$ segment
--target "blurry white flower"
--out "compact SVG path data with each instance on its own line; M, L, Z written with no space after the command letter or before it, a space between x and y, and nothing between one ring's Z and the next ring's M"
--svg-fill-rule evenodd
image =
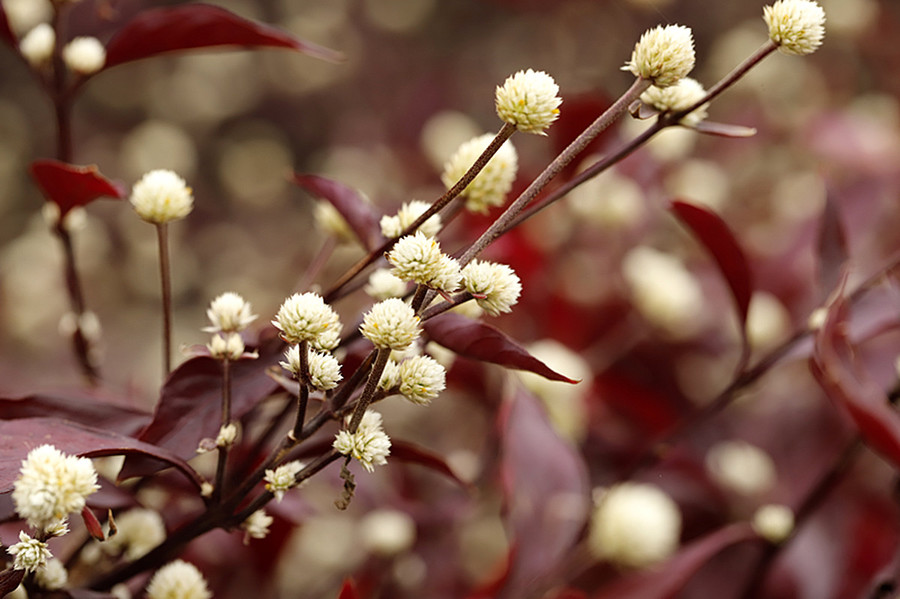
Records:
M748 338L752 347L756 349L766 349L774 347L779 342L784 340L791 330L791 317L784 305L778 298L767 292L757 291L752 296L746 325Z
M356 238L348 223L336 208L329 201L317 201L314 209L313 214L317 227L327 234L333 236L340 241L347 242L355 240Z
M236 333L228 333L227 338L217 333L212 338L210 342L207 346L213 358L220 359L239 360L244 353L245 347L241 334Z
M752 524L754 531L760 536L772 543L777 544L782 542L793 532L795 521L793 511L785 505L767 504L759 508L755 513L753 517Z
M769 32L769 38L776 44L783 53L797 55L806 55L816 51L822 43L825 32L824 26L825 20L824 10L814 0L778 0L773 5L765 6L763 18L767 25Z
M335 335L339 336L341 327L338 316L330 306L325 303L320 295L310 292L300 294L295 294L286 299L281 306L272 324L282 332L281 337L289 343L295 344L308 341L314 344L325 339L331 340Z
M363 336L370 340L376 347L384 349L404 350L418 337L421 331L419 324L420 320L411 307L399 298L389 298L374 305L369 312L364 315L360 330Z
M430 203L414 200L403 204L395 216L383 216L379 223L383 235L388 238L396 238L420 216L430 208ZM435 237L443 225L439 214L434 214L418 227L417 231L428 237Z
M316 389L327 390L335 388L342 378L339 361L330 354L316 351L310 348L308 354L309 381ZM284 352L287 362L280 362L281 366L296 376L300 373L300 346L294 345Z
M20 42L19 49L23 56L31 66L38 67L50 61L55 44L55 33L52 27L46 23L41 23L35 27L24 36ZM49 202L45 205L52 206L57 206ZM57 209L57 219L58 217L58 207Z
M416 535L416 526L414 520L406 513L396 510L374 510L366 515L360 523L360 533L363 544L370 552L378 556L389 557L397 555L409 549L415 541Z
M19 36L42 23L50 21L54 11L53 6L49 0L2 0L2 7L11 29Z
M54 558L48 560L44 565L35 571L35 582L42 588L48 590L56 590L61 589L66 586L68 579L66 568L60 560Z
M211 497L214 491L214 486L207 481L205 481L201 484L201 488L200 492L201 496L207 498Z
M144 220L151 223L159 224L184 218L190 213L193 207L193 198L191 189L180 176L169 170L160 169L151 171L145 174L133 187L130 201L138 215Z
M249 538L262 539L268 535L270 526L273 522L273 518L267 514L265 510L261 509L254 512L241 524L241 528L245 530L245 544L248 542Z
M497 113L501 120L517 126L518 130L529 133L544 134L546 129L558 118L560 105L563 100L557 96L559 89L553 78L545 72L529 70L520 71L507 78L503 85L497 87L495 100Z
M244 330L249 324L255 320L258 316L252 313L252 307L250 303L245 301L239 294L232 292L225 292L214 299L207 310L207 315L212 325L201 330L212 333L221 332L236 332Z
M443 366L429 356L416 356L403 361L399 366L400 391L403 396L414 403L422 405L427 405L443 391L446 385L446 372Z
M522 288L519 278L509 266L503 264L474 260L462 269L463 284L466 290L474 296L479 307L488 313L495 316L503 312L509 312L518 299Z
M13 568L17 570L24 570L27 572L34 572L39 568L45 565L52 556L47 544L31 537L23 531L19 532L19 542L9 547L7 551L10 555L14 556L14 561Z
M373 271L364 290L367 294L375 299L380 300L386 299L392 297L402 297L406 293L408 286L407 282L395 276L389 269L382 268Z
M66 65L71 71L84 75L93 74L102 69L106 61L106 49L96 37L76 37L64 46L62 50L62 58Z
M612 229L627 228L635 225L643 218L645 211L644 193L640 186L632 179L620 174L616 169L611 169L587 181L568 194L567 201L578 219L588 225L594 224ZM586 165L592 161L585 160Z
M688 108L705 97L706 91L702 85L694 79L689 77L684 77L673 85L661 88L654 85L647 89L641 96L641 101L661 112L677 112ZM683 117L679 122L687 127L695 126L707 117L708 103L705 103Z
M510 141L506 141L464 190L460 195L466 198L466 208L472 212L485 213L492 207L502 205L511 189L517 173L518 161L517 152ZM448 189L457 183L473 165L495 137L491 134L484 134L462 144L444 166L441 180Z
M266 483L265 489L274 495L277 501L281 501L286 491L294 486L296 482L296 476L303 468L305 465L297 460L285 463L273 470L266 470L264 480Z
M197 568L191 564L180 560L175 560L159 569L152 578L146 589L147 599L211 599L212 595L203 576Z
M356 432L352 435L348 430L343 430L337 433L333 446L339 453L351 456L359 461L368 472L374 472L374 465L383 465L387 463L386 457L390 454L391 441L388 435L383 432L381 414L367 409Z
M236 424L233 422L221 426L215 441L217 448L231 447L234 443L238 434L238 429Z
M630 71L637 77L650 81L658 87L663 88L673 85L690 72L696 63L691 28L679 25L656 26L645 32L635 46L631 59L622 69Z
M115 554L123 554L126 560L133 561L141 557L164 541L166 537L166 530L165 525L159 513L153 510L144 508L135 508L116 516L115 520L118 531L100 546L108 553Z
M706 456L706 467L708 472L719 485L738 493L745 495L752 495L764 493L774 486L776 479L776 472L775 465L772 459L767 453L755 446L741 440L721 441L709 449Z

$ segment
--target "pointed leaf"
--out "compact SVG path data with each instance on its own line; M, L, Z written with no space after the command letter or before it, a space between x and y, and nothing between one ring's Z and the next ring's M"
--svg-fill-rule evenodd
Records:
M237 46L251 48L265 47L291 49L323 60L339 61L342 57L340 53L315 44L303 41L279 29L245 19L221 7L202 4L160 8L144 11L123 26L107 44L107 58L104 68L110 68L124 63L174 51L227 46Z
M430 451L415 444L403 441L392 439L391 443L390 456L400 461L417 464L435 471L449 478L469 491L473 490L472 484L460 478L457 474L443 458L441 455Z
M44 159L33 161L29 170L33 178L48 201L55 203L59 207L61 219L73 208L86 205L99 198L105 197L115 199L123 199L128 192L121 183L109 180L100 173L96 165L77 166L55 160Z
M457 314L446 313L425 322L424 329L432 340L461 356L476 360L497 364L508 368L529 371L551 380L575 384L579 382L556 372L529 353L520 345L492 326Z
M690 127L701 133L728 138L745 138L754 136L758 132L755 128L729 124L712 122L704 120Z
M828 296L838 285L840 281L842 270L848 259L849 255L846 238L836 198L829 190L826 194L818 240L819 282L824 297Z
M363 196L360 192L339 182L321 176L300 174L295 173L292 179L294 183L314 196L326 200L331 203L344 219L366 250L371 251L381 246L386 241L380 230L380 216L375 212L374 208Z
M146 426L150 419L150 414L131 408L108 402L96 393L80 390L67 390L59 393L52 392L32 395L17 399L0 398L0 417L4 420L38 417L55 417L130 436Z
M361 598L356 589L356 587L351 578L348 578L344 580L338 595L338 599L361 599Z

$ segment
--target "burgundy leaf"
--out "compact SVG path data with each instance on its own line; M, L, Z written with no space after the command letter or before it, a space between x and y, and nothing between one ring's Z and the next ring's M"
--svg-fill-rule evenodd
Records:
M133 435L146 426L150 419L149 413L108 402L96 393L82 390L67 390L59 393L50 392L32 395L17 399L0 398L0 419L7 420L38 417L55 417L126 435Z
M107 57L104 69L124 63L174 51L225 46L285 48L298 51L323 60L336 61L341 59L341 54L321 46L301 40L276 28L248 20L217 6L201 4L160 8L144 11L123 26L107 44Z
M99 171L96 165L82 166L73 165L54 160L43 159L34 161L30 167L30 173L48 201L55 203L59 208L61 217L65 216L71 209L80 206L85 206L98 198L105 197L121 200L127 193L123 185L105 178Z
M182 472L199 488L202 480L186 462L165 449L116 433L56 418L25 418L9 421L0 421L0 494L9 491L18 475L21 464L30 450L43 444L51 444L67 454L94 457L114 455L142 455L151 457L163 463L164 467L173 466Z
M5 597L19 586L24 578L25 572L24 570L13 570L12 568L8 568L0 572L0 597Z
M457 314L445 313L424 322L424 329L432 340L461 356L476 360L497 364L508 368L529 371L551 380L575 384L579 382L554 371L545 364L530 354L520 345L492 326Z
M836 198L829 191L826 196L818 242L819 282L824 296L826 297L838 286L841 276L842 269L847 261L849 253L848 252L847 243Z
M558 437L538 399L518 387L504 403L499 415L499 429L501 433L501 450L500 473L507 525L515 548L509 575L502 596L511 598L525 596L525 592L548 582L545 577L557 568L560 562L576 543L587 518L590 492L586 465L581 457L569 444Z
M469 490L473 489L471 483L467 482L460 478L443 458L442 456L438 454L411 443L392 439L390 453L391 457L404 462L417 464L435 471L451 479L461 486Z
M754 128L737 125L720 123L704 120L691 127L701 133L728 138L745 138L754 136L758 131Z
M361 599L357 591L352 579L348 578L344 580L338 595L338 599Z
M0 37L13 48L18 49L18 41L10 26L3 6L0 3Z
M94 513L89 507L85 506L82 510L82 517L86 527L91 537L98 541L104 541L106 538L102 528L102 526Z
M594 599L643 599L647 598L664 599L678 597L685 586L701 567L724 549L740 542L758 538L748 523L737 523L719 529L686 545L674 556L656 568L626 577L602 589L591 597Z
M311 194L330 202L343 217L366 250L371 251L381 246L385 240L380 229L380 217L375 211L372 205L366 201L360 192L339 182L320 176L299 174L295 173L292 180L297 185Z

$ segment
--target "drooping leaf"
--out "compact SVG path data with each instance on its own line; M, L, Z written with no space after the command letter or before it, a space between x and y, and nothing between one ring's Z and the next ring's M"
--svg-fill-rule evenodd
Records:
M399 440L392 439L390 452L391 458L404 462L417 464L423 466L447 477L468 490L472 490L472 484L460 478L441 455L426 449L415 444Z
M108 179L101 174L96 165L80 166L69 164L55 160L43 159L32 162L29 169L33 178L47 200L53 202L59 207L60 217L64 217L72 208L86 205L99 198L123 199L127 193L123 184Z
M0 398L0 419L7 420L38 417L55 417L126 435L134 435L150 421L150 414L145 412L106 401L97 393L77 390L67 390L63 392L56 392L36 394L17 399L7 398Z
M338 599L361 599L356 589L356 586L351 578L346 578L343 582L337 598Z
M104 68L110 68L125 63L169 52L193 49L232 46L255 48L265 47L291 49L323 60L336 61L341 59L340 53L318 45L301 40L279 29L243 18L221 7L203 4L192 4L143 11L121 28L106 45L107 58Z
M551 380L575 384L579 382L556 372L529 353L520 345L492 326L457 314L446 313L424 322L424 329L432 340L463 357L496 364L513 369L529 371Z
M11 48L18 48L18 41L16 36L13 32L8 21L8 19L2 4L0 4L0 36Z
M826 194L818 240L818 260L819 284L824 299L837 287L840 281L842 270L847 261L849 255L846 238L837 201L830 191Z
M381 246L385 240L380 229L380 217L376 212L370 202L366 201L360 192L344 184L321 176L295 173L292 179L294 183L314 196L329 201L341 215L347 223L365 249L371 251Z

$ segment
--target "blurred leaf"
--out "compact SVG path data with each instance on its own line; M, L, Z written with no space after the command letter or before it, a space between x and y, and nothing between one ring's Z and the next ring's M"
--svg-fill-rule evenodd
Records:
M5 10L0 2L0 38L1 38L14 49L18 50L18 41L9 24L5 11Z
M591 599L665 599L679 597L684 587L702 566L724 549L737 543L758 538L748 523L736 523L719 529L686 545L674 556L662 564L650 570L633 574L605 587L593 595Z
M351 578L346 578L343 582L337 599L361 599Z
M18 399L0 398L0 419L9 420L37 417L55 417L130 436L146 426L150 419L149 413L107 402L95 393L81 390L73 390L58 394L52 393L35 394Z
M526 592L549 582L546 577L557 569L577 541L587 519L590 492L586 465L579 454L556 434L539 400L517 385L511 396L504 402L499 415L499 429L501 433L501 450L500 473L507 527L516 550L512 556L509 575L502 597L523 597Z
M839 285L842 270L849 257L846 238L836 198L829 190L826 195L818 241L819 282L824 298L833 292Z
M520 345L492 326L457 314L445 313L424 322L424 329L430 338L440 345L466 358L497 364L508 368L529 371L551 380L575 384L579 382L554 371L545 364L530 354Z
M323 60L339 61L342 57L340 53L318 45L303 41L279 29L245 19L220 7L202 4L191 4L143 11L123 26L106 45L107 57L104 68L110 68L120 64L174 51L225 46L238 46L250 48L268 47L292 49Z
M336 181L320 176L299 174L295 173L292 180L297 185L311 194L330 202L341 215L366 250L372 251L380 247L386 240L380 231L380 215L376 213L374 208L363 196L359 191Z
M43 444L51 444L67 454L94 457L117 455L141 455L151 457L156 461L162 462L163 467L173 466L183 473L199 488L202 481L201 477L183 460L165 449L116 433L56 418L26 418L8 421L0 421L0 494L9 491L18 475L21 464L30 450Z
M430 451L415 444L403 441L392 439L391 442L390 457L401 461L420 465L437 472L451 479L461 486L471 491L473 488L470 482L465 481L458 476L441 455Z
M510 575L511 567L514 562L514 557L517 549L512 545L506 555L502 557L498 564L492 566L487 578L466 595L466 599L494 599L499 596Z
M93 539L101 542L107 540L102 527L102 526L94 513L89 507L85 506L82 510L81 515L87 530Z
M0 572L0 597L4 597L16 589L22 581L25 574L25 570L13 570L12 568L8 568Z
M729 124L720 123L704 120L690 127L701 133L722 137L731 138L743 138L755 136L758 131L754 128Z
M99 171L97 165L81 166L72 165L55 160L43 159L32 162L29 170L33 178L48 201L55 203L59 207L61 219L73 208L87 205L98 198L105 197L116 199L123 199L128 194L123 184L106 179Z

